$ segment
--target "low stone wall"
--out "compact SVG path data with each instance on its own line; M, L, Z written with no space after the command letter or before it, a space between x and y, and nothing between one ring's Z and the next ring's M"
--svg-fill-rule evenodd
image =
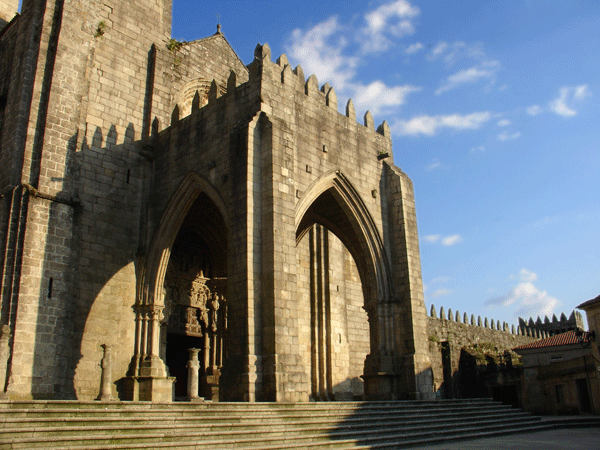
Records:
M453 314L450 309L447 316L442 307L439 319L432 305L430 316L427 319L427 331L429 338L429 348L434 381L434 389L438 397L453 398L462 398L461 377L459 366L461 351L465 348L478 347L496 355L503 355L505 351L509 351L516 347L539 339L539 337L528 336L526 331L522 332L513 325L510 329L506 323L501 324L497 321L480 318L476 321L473 315L469 321L466 313L461 317L460 313Z

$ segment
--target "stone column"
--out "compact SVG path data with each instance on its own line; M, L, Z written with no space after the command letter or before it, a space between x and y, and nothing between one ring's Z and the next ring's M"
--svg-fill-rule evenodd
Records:
M107 344L103 344L100 346L104 349L104 354L101 363L101 378L100 393L96 400L101 401L116 401L112 395L112 346Z
M197 348L188 348L189 356L189 360L187 364L188 372L188 381L187 385L188 401L195 402L202 401L198 395L199 387L199 374L200 364L198 358L198 354L201 350Z
M174 377L169 377L166 366L159 355L161 326L160 322L163 318L162 312L164 307L161 305L146 305L142 314L144 318L141 339L142 347L147 346L140 365L139 376L135 377L135 381L139 384L139 398L133 400L166 402L173 400L173 387Z

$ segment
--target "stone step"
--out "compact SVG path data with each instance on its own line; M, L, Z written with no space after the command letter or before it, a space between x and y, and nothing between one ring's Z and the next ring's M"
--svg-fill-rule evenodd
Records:
M426 401L382 401L360 402L326 402L292 403L259 402L249 403L207 402L192 403L186 402L165 402L159 403L126 401L104 402L95 401L87 402L71 400L58 401L44 400L31 400L27 401L9 400L0 400L0 411L14 409L64 409L75 408L80 411L89 410L105 410L108 404L112 409L133 410L140 409L163 410L196 410L211 409L240 411L253 410L262 410L271 411L292 409L297 410L333 410L364 409L407 408L424 409L432 406L443 407L448 407L472 405L499 405L490 398L480 399L450 399Z
M468 421L464 418L440 419L428 417L408 422L400 419L392 421L374 423L370 421L351 419L343 419L334 423L329 423L314 421L274 422L267 425L259 422L249 425L226 425L215 427L200 422L183 424L177 423L133 424L128 420L125 425L121 422L116 421L109 425L104 422L100 425L94 422L83 425L63 425L58 427L48 426L32 426L28 423L13 423L17 427L0 429L0 440L14 438L25 435L33 437L50 436L70 436L85 433L89 435L108 433L121 434L125 433L132 434L136 433L141 434L151 431L171 431L176 432L192 430L205 436L225 434L256 434L267 433L271 435L294 434L307 434L315 432L326 432L332 435L347 432L389 430L425 430L435 427L439 428L463 425L474 420ZM525 414L506 416L487 416L485 421L490 423L494 422L511 423L527 420L532 420L530 416ZM482 423L481 418L477 418L477 423Z
M366 445L370 448L393 448L407 442L412 443L419 441L432 442L454 439L458 436L465 438L473 434L506 432L516 429L538 429L539 421L515 428L514 423L498 424L490 424L486 422L470 427L453 428L446 430L432 426L427 430L396 430L385 433L360 431L336 435L315 434L300 436L291 435L279 436L253 436L249 435L235 436L228 435L217 438L196 433L179 433L175 434L149 433L143 439L125 434L116 435L110 434L94 436L84 436L64 437L52 440L53 448L90 449L97 448L165 448L226 449L276 449L299 448L346 448ZM11 447L3 447L0 443L0 448L48 448L48 441L42 438L10 439Z
M179 425L187 425L215 430L234 427L240 428L255 425L263 425L268 422L270 426L289 424L290 420L296 425L306 426L314 424L322 423L324 419L335 419L339 422L350 424L362 423L369 420L369 416L362 415L338 416L334 417L330 416L321 417L314 415L307 417L303 415L298 415L282 417L273 417L247 418L243 421L234 422L225 415L217 417L212 416L178 417L127 417L127 423L131 425L144 425L155 426L159 424L166 426ZM116 423L120 424L124 422L124 417L107 417L103 416L85 417L73 417L13 417L0 419L0 431L16 426L14 425L36 427L56 427L81 426ZM376 417L378 426L386 426L398 422L414 424L424 421L449 422L458 422L475 418L478 419L483 415L479 412L460 413L450 412L436 414L430 413L424 418L422 414L408 415L391 413ZM491 412L486 411L485 417L499 420L506 417L530 417L527 413L504 410Z
M235 448L231 446L242 444L248 447L269 442L280 442L284 440L286 444L340 440L368 439L375 442L392 438L396 439L400 434L405 437L453 433L457 428L464 429L469 426L474 429L480 429L485 426L493 428L504 428L525 423L533 423L540 420L535 418L524 419L520 417L510 419L473 421L470 425L464 422L447 424L433 422L416 425L404 425L400 422L390 427L377 427L365 422L362 426L345 426L341 424L333 426L312 427L290 426L277 430L270 427L232 431L207 432L187 427L164 427L162 431L151 427L133 429L129 427L76 427L66 430L29 429L15 430L13 435L1 435L0 442L11 442L15 448L39 448L44 446L50 438L54 444L62 443L84 442L84 446L99 444L108 444L107 440L127 444L143 442L153 443L160 442L203 441L203 445L213 444L218 441L220 447ZM17 437L25 435L29 437Z
M215 407L207 409L174 408L167 410L141 407L134 409L123 409L109 404L103 409L94 410L73 408L66 409L46 408L16 408L8 410L0 410L0 421L3 417L36 416L43 417L76 415L80 417L93 417L97 415L121 417L134 416L141 414L146 416L167 417L198 416L206 417L210 415L217 417L222 416L230 419L245 418L250 414L260 414L264 417L300 414L309 413L313 416L319 416L323 417L344 414L348 415L353 414L374 415L378 416L392 413L408 415L421 414L424 410L429 413L460 412L480 412L484 411L491 412L511 409L507 406L494 404L478 406L468 405L457 405L450 407L446 405L432 405L427 408L401 407L386 407L344 408L328 409L307 407L302 409L296 408L280 409L251 409L241 410Z
M189 404L155 404L140 402L82 403L82 409L77 402L5 402L0 405L0 449L109 449L113 448L250 449L283 449L292 448L323 449L398 448L400 442L465 436L477 432L500 432L525 426L539 426L539 418L488 400L471 400L445 401L427 402L372 402L281 404L239 404L217 403Z

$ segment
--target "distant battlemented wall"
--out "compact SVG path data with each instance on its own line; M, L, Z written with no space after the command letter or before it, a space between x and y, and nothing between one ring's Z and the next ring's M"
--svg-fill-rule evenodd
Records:
M527 321L519 319L519 326L512 325L492 319L477 317L449 309L447 314L443 306L439 311L439 316L434 305L432 305L427 320L427 330L429 338L429 347L434 379L434 390L441 395L449 397L461 397L461 377L459 373L461 353L464 348L482 348L486 353L493 354L499 357L509 351L518 346L562 332L582 326L582 315L578 312L574 311L568 319L565 314L561 314L560 321L555 315L551 321L548 317L543 321L539 318L535 321L531 318ZM443 388L444 381L448 387Z
M546 336L551 336L569 331L575 329L584 330L584 325L583 318L581 313L574 310L568 318L563 312L560 316L560 321L554 314L551 320L546 315L544 320L542 321L538 315L536 322L530 317L528 321L526 321L519 317L519 328L522 330L531 330L532 332L544 334Z
M449 308L447 315L442 305L439 312L439 320L478 327L516 335L542 339L549 337L553 335L563 333L576 328L583 329L583 319L581 313L576 311L572 312L568 319L563 312L559 321L555 314L551 320L546 316L543 322L538 315L536 322L531 318L527 321L519 317L519 325L515 328L514 324L509 326L506 322L500 322L499 320L489 319L486 317L482 320L481 315L476 318L472 313L470 319L467 313L462 314L462 319L459 311L454 312ZM429 316L430 319L438 319L438 315L434 305L431 305Z

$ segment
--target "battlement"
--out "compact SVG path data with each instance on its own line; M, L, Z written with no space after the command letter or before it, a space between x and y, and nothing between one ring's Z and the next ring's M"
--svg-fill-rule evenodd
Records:
M477 316L477 320L472 313L469 317L466 311L462 316L458 310L455 314L450 308L446 314L443 305L439 311L439 317L434 304L432 304L429 313L429 318L477 327L504 332L508 334L531 337L539 339L545 338L577 328L583 329L583 321L581 313L574 310L568 320L563 312L559 321L554 314L552 321L546 316L544 323L539 317L535 323L531 317L528 322L520 318L518 327L497 320L489 319L486 317L482 320L481 316Z
M338 108L338 98L334 87L325 82L319 89L319 82L315 74L310 75L306 80L303 68L299 65L292 69L288 59L285 54L280 55L274 63L271 59L271 50L267 43L256 47L254 56L255 60L248 66L251 80L258 75L258 66L271 70L271 74L275 79L279 78L282 85L293 87L297 93L302 93L306 96L311 98L316 99L324 105L339 113ZM376 129L371 112L367 110L363 117L363 126L374 131L391 140L391 132L388 123L384 120ZM356 110L352 98L346 102L345 115L349 120L356 121Z
M519 318L519 326L522 328L528 328L532 330L538 330L546 333L550 336L563 333L572 330L583 330L584 326L583 317L581 313L577 311L572 311L571 315L568 317L562 312L559 320L554 314L551 320L547 315L543 320L538 316L535 322L531 316L527 322L524 318Z

